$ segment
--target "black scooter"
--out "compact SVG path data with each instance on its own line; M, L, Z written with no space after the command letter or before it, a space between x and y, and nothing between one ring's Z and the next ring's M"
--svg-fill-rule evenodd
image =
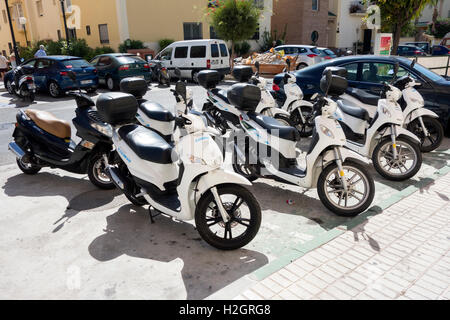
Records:
M28 66L19 66L13 69L13 80L6 83L6 88L10 94L15 95L24 101L32 103L35 99L36 87L33 75L34 71L34 67Z
M71 139L71 128L68 122L58 119L48 112L29 109L19 111L16 117L17 121L15 130L13 134L14 141L9 144L8 149L16 156L18 165L22 172L31 175L37 174L44 167L57 168L79 174L88 174L90 180L93 184L102 189L111 189L116 188L105 171L104 155L109 156L113 148L112 139L112 128L101 119L97 112L94 101L79 88L79 92L67 92L77 101L76 116L72 121L77 130L76 135L82 139L77 146ZM76 76L74 72L69 72L69 77L76 83Z
M167 69L163 66L161 61L157 60L152 60L149 62L152 72L152 80L157 81L159 85L165 85L170 87L171 78L169 73Z

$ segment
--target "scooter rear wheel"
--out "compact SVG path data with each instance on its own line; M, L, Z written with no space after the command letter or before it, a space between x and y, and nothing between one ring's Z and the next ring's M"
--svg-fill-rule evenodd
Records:
M225 208L231 219L225 223L217 207L213 194L209 191L204 194L197 205L195 216L195 221L196 227L200 235L207 243L216 248L222 250L233 250L238 249L246 245L253 240L259 230L261 223L261 208L252 193L242 186L233 184L217 185L217 190Z
M424 124L430 135L429 137L426 137L423 132L422 127L419 120L417 118L408 125L407 129L413 133L421 140L420 151L425 153L430 152L438 148L441 144L443 140L444 136L444 129L442 125L439 120L434 118L428 117L423 117Z
M347 181L348 189L345 191L340 178L340 173L337 164L331 164L324 169L318 179L317 187L319 198L326 207L337 215L347 217L353 217L365 211L371 204L374 198L375 192L375 186L374 181L365 166L355 161L348 160L343 163L343 170Z
M24 173L28 175L34 175L38 173L41 169L41 167L31 163L25 162L22 160L16 159L17 164L20 170Z

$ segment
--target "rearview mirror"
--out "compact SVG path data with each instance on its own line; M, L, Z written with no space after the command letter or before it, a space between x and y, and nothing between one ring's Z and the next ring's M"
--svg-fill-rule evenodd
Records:
M396 78L399 70L399 64L397 61L394 66L394 78Z
M326 75L327 90L326 90L325 94L327 97L330 87L331 89L332 79L332 72L329 68L329 70L327 70Z

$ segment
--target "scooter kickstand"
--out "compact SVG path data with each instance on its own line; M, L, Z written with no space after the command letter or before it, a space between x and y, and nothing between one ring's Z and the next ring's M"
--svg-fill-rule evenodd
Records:
M160 215L161 215L161 212L155 209L154 210L158 213L156 214L152 214L152 207L149 207L149 213L151 224L154 224L155 222L154 218L155 218Z

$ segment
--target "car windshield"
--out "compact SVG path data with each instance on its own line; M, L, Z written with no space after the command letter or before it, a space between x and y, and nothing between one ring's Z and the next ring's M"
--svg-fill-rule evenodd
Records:
M328 49L323 50L324 53L328 55L332 55L336 54L332 51Z
M318 49L316 48L312 48L310 49L313 53L318 54L320 55L321 53L322 52Z
M146 61L137 56L118 56L117 59L121 64L138 63L140 62L141 63Z
M74 60L66 60L62 62L66 68L83 68L92 66L85 60L81 59L76 59Z

